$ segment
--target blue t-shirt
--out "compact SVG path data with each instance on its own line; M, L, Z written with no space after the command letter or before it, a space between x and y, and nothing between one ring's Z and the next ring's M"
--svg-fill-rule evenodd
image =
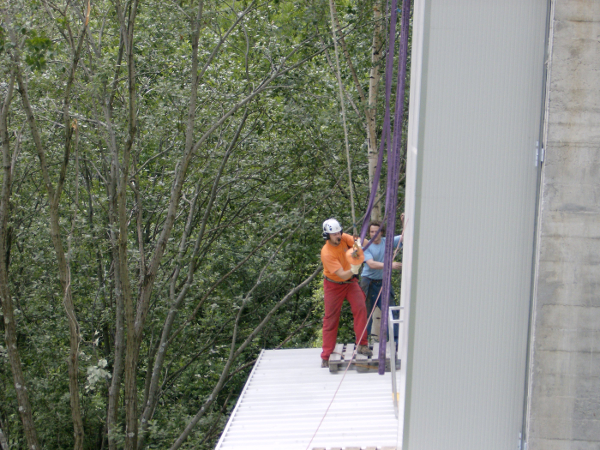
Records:
M371 244L364 252L364 258L365 262L362 273L362 277L367 277L374 280L382 280L383 276L383 270L381 269L377 270L370 268L366 262L371 259L377 262L383 262L384 259L386 238L382 236L380 244ZM394 248L397 247L401 237L400 235L394 237Z

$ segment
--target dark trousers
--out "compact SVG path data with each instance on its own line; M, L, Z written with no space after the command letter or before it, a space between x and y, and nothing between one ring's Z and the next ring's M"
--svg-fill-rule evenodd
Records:
M372 312L375 306L376 306L382 309L382 296L379 295L382 287L382 280L374 280L367 277L362 277L360 281L360 286L364 293L366 298L367 316L369 318L367 326L367 332L370 336L372 325ZM390 285L389 302L388 306L396 306L394 291ZM397 341L397 329L395 326L394 333L394 337ZM397 319L397 312L394 313L394 318Z

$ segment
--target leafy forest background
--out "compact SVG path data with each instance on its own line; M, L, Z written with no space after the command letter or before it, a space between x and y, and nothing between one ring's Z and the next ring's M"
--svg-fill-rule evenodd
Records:
M2 0L0 23L0 136L3 162L0 207L0 292L5 340L0 347L0 442L2 449L213 448L261 348L319 347L323 307L320 264L321 222L335 216L351 232L351 196L331 22L335 20L357 222L365 211L377 154L385 106L384 71L389 20L386 0L298 0L262 1L184 0ZM345 305L339 341L352 342L351 314ZM403 178L399 201L402 210Z

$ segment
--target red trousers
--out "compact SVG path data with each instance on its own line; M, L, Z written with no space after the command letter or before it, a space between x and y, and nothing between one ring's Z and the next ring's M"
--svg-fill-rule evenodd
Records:
M339 322L343 302L346 298L350 304L354 320L354 329L356 336L356 342L360 345L368 345L368 340L366 331L367 319L367 313L365 303L365 296L356 279L349 283L343 284L337 284L325 279L324 282L324 297L325 313L323 321L323 350L321 354L322 359L328 360L335 347L337 337Z

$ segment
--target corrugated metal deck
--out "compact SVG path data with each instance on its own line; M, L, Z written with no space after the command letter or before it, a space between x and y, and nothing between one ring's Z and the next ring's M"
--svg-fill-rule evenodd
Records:
M390 373L381 376L376 373L358 373L354 370L332 374L328 369L320 368L320 349L263 350L250 376L215 450L304 450L319 447L376 447L397 446L398 422L394 413ZM335 394L341 381L341 386L315 438L310 442Z

